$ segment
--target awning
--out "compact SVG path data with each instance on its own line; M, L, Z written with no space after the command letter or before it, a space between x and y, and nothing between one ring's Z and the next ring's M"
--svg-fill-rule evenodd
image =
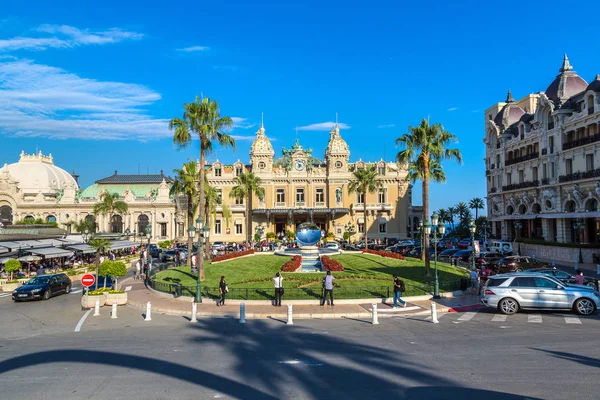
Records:
M20 245L21 248L42 247L49 246L45 244L35 240L25 240L23 241L15 241L16 244Z
M29 246L22 246L21 244L13 242L8 242L0 242L0 246L8 248L12 250L13 251L19 250L22 247L31 247Z
M116 250L130 248L136 246L137 246L137 244L133 242L129 241L125 240L127 241L116 241L111 243L110 248L112 250Z
M73 245L67 245L66 248L75 251L85 254L95 253L95 251L92 247L87 244L75 244Z
M46 259L52 258L69 257L71 256L73 252L69 250L58 248L40 248L36 249L31 249L27 251L33 254L42 256Z
M0 246L0 254L9 252L10 250L9 248L3 247Z
M73 243L69 241L65 241L67 242L57 239L41 239L36 241L38 242L45 245L46 246L59 247L64 245L67 243Z
M358 217L357 222L358 223L364 223L365 219L364 221L364 217Z
M600 212L571 212L569 213L559 213L543 214L539 214L539 218L567 219L582 218L580 219L591 218L600 218Z

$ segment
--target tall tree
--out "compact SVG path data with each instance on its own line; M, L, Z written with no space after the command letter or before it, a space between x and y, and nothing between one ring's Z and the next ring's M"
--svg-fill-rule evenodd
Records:
M223 147L231 146L235 151L235 140L224 131L233 127L233 120L229 117L220 115L220 108L217 102L208 98L197 98L193 103L184 103L184 113L182 118L173 118L169 123L169 128L174 131L173 144L179 148L184 148L192 144L192 139L194 134L199 138L200 158L200 174L198 184L198 204L204 205L205 165L206 155L212 152L214 140ZM198 260L200 279L204 279L204 257L201 255ZM199 214L205 221L204 207L199 207Z
M446 209L442 208L438 210L438 217L440 222L444 222L444 223L448 222L448 213Z
M381 181L377 179L378 174L376 168L373 166L369 166L364 168L356 169L353 173L353 177L348 183L348 193L351 194L356 193L363 196L364 233L365 249L368 248L368 238L367 215L367 193L374 193L379 190L383 186Z
M468 221L468 216L470 216L470 213L469 208L465 202L459 202L456 206L457 212L459 216L459 223L464 226L465 221Z
M183 165L181 169L174 169L175 178L170 189L170 196L176 196L183 193L186 197L187 203L187 216L188 226L194 226L194 215L197 209L198 204L197 183L199 179L199 169L195 161L189 161ZM187 265L191 267L191 257L193 250L192 238L188 234L188 250Z
M478 210L484 208L484 200L480 198L476 197L472 199L471 199L469 203L469 208L474 209L475 211L475 220L479 219L478 218Z
M110 248L111 242L105 239L97 238L93 238L88 241L88 245L95 250L96 260L95 259L96 269L96 274L95 290L99 290L98 289L99 263L100 257L103 254Z
M109 215L109 228L112 223L112 219L115 214L125 214L128 210L128 206L126 202L122 200L120 200L120 196L116 193L109 193L108 191L104 191L100 196L100 202L95 204L93 210L94 217L100 214L104 216Z
M463 159L459 149L449 148L452 142L458 142L457 137L444 129L440 123L430 124L428 119L423 119L419 126L408 128L409 132L396 139L396 145L404 148L396 156L397 162L408 166L409 172L406 178L412 181L422 180L422 191L423 215L425 220L429 219L429 179L438 182L445 182L445 175L441 163L445 159L454 159L460 163ZM430 276L430 262L429 245L429 238L424 235L422 256L425 263L426 275Z
M251 204L252 194L256 195L260 200L264 199L265 189L260 186L262 180L252 172L247 173L243 173L234 178L235 185L232 189L229 194L230 197L238 199L246 199L247 239L249 243L252 239L251 225L252 221L251 214Z
M80 233L84 233L86 230L90 233L94 233L96 229L96 225L95 222L90 221L86 219L84 219L73 225L76 231Z
M448 216L448 222L452 224L452 229L453 233L457 233L455 231L454 218L457 214L457 212L456 207L452 206L447 208Z

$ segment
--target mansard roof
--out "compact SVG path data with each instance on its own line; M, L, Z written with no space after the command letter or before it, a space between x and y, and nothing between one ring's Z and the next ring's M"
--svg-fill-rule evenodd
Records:
M94 183L101 184L143 184L154 183L159 184L164 180L168 183L173 182L173 179L168 176L164 175L162 169L160 174L123 174L119 175L116 170L114 175L98 180Z

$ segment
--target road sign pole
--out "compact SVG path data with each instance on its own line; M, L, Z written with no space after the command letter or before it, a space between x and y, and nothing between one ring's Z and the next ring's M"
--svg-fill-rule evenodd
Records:
M85 299L86 308L89 308L89 304L88 301L89 297L87 296L89 296L88 291L89 293L89 288L86 287L85 289L86 293L86 301Z

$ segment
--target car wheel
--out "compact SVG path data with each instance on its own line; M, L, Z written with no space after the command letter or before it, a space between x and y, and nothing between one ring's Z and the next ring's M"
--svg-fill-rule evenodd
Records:
M49 299L51 294L49 290L46 290L43 295L43 300L47 300Z
M582 298L577 300L574 305L574 309L578 314L583 315L590 315L594 313L596 309L594 302L591 300L586 298Z
M515 314L519 309L519 305L517 301L511 298L507 298L503 299L499 302L498 307L499 311L504 314L509 315Z
M517 268L516 267L515 272L523 272L523 269L521 268Z
M65 294L69 294L71 290L71 286L70 284L66 286L65 290Z

